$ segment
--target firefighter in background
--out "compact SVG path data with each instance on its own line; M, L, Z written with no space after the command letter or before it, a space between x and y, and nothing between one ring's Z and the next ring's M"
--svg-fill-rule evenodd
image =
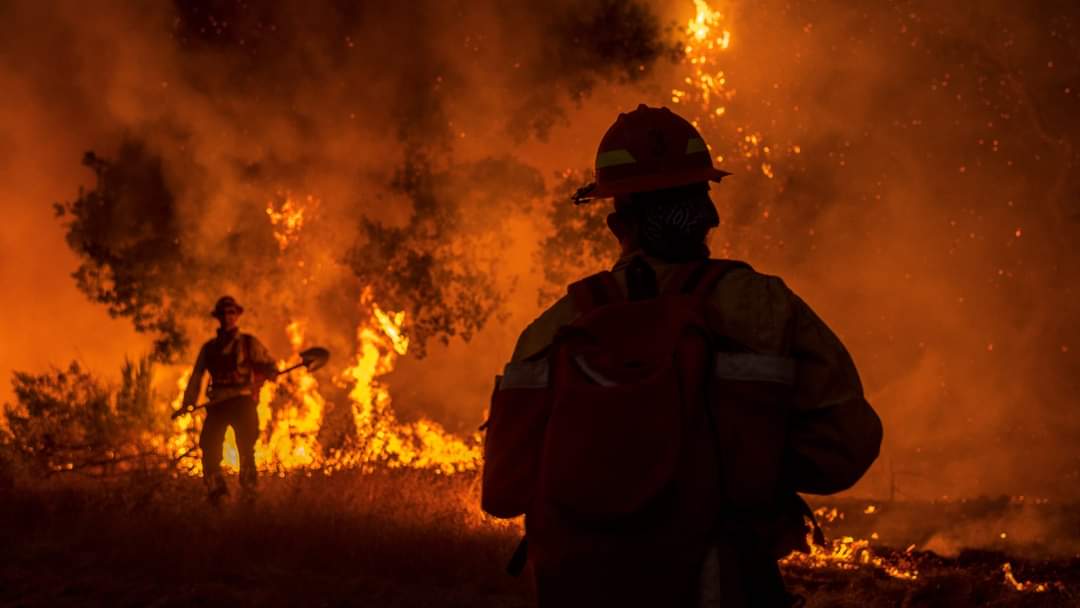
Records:
M706 144L693 125L668 110L643 106L621 115L601 140L596 159L596 182L577 191L575 203L614 197L614 210L606 220L622 251L613 269L580 281L524 330L496 387L487 426L482 507L499 518L525 514L526 539L540 606L790 606L797 600L786 592L776 560L806 543L808 507L796 493L831 494L853 486L877 457L883 436L880 420L867 402L852 359L837 336L780 278L758 273L742 262L710 260L706 234L720 222L707 185L729 174L714 167Z
M239 331L238 320L244 309L230 296L223 296L217 301L211 314L220 324L216 337L205 343L199 353L184 395L184 407L192 407L197 403L205 371L210 373L210 380L206 395L210 402L199 441L204 477L210 502L218 506L228 494L228 488L221 471L223 448L227 427L232 426L235 435L239 461L239 478L244 497L249 500L254 497L257 475L254 457L254 448L259 432L257 405L259 389L264 381L277 375L278 371L266 348L252 335Z

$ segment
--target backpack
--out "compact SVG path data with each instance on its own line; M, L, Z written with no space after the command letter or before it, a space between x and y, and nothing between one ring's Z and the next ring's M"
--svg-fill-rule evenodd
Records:
M709 299L719 281L731 270L750 267L740 261L712 260L678 266L661 293L626 295L610 272L602 272L571 285L568 291L580 315L558 332L550 348L528 360L512 363L498 380L486 428L481 503L484 510L498 518L526 514L527 552L535 570L542 605L587 605L594 599L622 594L624 605L681 605L692 597L705 553L713 542L727 499L723 468L718 420L713 420L718 386L714 381L717 345L706 324ZM510 569L523 566L524 551L518 550Z
M564 518L602 526L627 525L665 510L661 502L671 502L679 484L696 484L715 500L719 473L687 470L698 466L694 459L716 462L715 438L706 403L706 387L714 361L705 318L708 299L718 281L731 270L749 267L740 261L712 260L680 266L657 297L628 300L610 272L602 272L571 285L568 290L580 315L573 323L560 329L551 347L532 359L510 364L498 381L487 425L481 507L496 517L515 517L543 503Z

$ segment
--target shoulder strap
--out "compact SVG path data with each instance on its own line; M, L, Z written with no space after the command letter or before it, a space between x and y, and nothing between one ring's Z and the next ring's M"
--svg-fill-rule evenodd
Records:
M729 272L741 268L752 268L747 264L741 261L729 260L714 260L710 259L679 265L665 283L663 293L669 295L709 294L717 283Z
M243 362L250 365L252 360L252 335L244 333L240 333L239 337L241 341L241 351L243 355Z
M568 292L579 312L584 314L603 306L624 300L623 294L610 271L603 271L571 284L568 288Z
M691 270L682 284L680 291L684 294L694 294L706 296L712 293L716 286L728 273L737 269L752 269L750 265L744 262L733 260L707 260Z
M684 289L687 284L692 281L696 284L697 280L693 278L706 270L709 263L708 259L678 265L673 268L669 277L665 280L662 292L665 295L677 295L685 293Z

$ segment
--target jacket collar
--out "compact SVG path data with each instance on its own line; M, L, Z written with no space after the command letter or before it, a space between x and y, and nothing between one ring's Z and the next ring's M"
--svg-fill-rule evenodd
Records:
M219 328L217 331L217 340L224 342L230 341L238 335L239 331L239 327L235 327L230 330L226 330Z

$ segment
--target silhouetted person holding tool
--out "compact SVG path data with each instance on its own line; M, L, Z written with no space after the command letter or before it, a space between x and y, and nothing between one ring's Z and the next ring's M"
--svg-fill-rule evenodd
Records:
M575 203L614 197L614 211L606 219L623 252L614 268L573 283L563 297L524 330L494 393L486 435L482 507L497 517L525 516L526 537L511 563L511 570L523 568L527 547L541 608L587 606L779 607L798 604L784 587L776 559L805 546L811 512L796 492L830 494L853 486L877 457L882 437L881 422L865 399L854 364L839 339L780 278L758 273L742 262L710 259L705 237L720 222L707 185L729 174L716 168L703 138L691 124L667 109L643 106L621 115L601 140L596 160L596 181L575 193Z
M253 500L257 478L254 451L259 432L257 407L259 391L264 382L303 367L313 372L328 363L330 352L323 347L312 347L300 352L301 362L279 371L268 351L253 335L239 332L238 320L244 309L230 295L220 297L211 313L220 323L216 337L204 344L200 351L185 391L182 408L173 414L173 418L203 408L208 411L199 440L204 478L211 504L220 505L229 492L221 468L224 438L229 425L234 431L238 451L240 484L245 500ZM210 383L207 389L208 403L197 404L205 372L210 372Z
M211 503L217 505L228 495L228 488L221 472L223 445L227 427L233 426L238 451L240 484L246 498L253 498L257 475L254 458L254 449L259 433L259 423L257 411L258 393L264 381L276 377L278 373L276 365L266 348L252 335L240 332L237 322L244 309L230 296L223 296L217 302L211 314L220 322L216 337L204 344L200 351L185 391L182 412L195 410L205 371L210 373L210 383L207 389L207 414L199 440L204 478Z

